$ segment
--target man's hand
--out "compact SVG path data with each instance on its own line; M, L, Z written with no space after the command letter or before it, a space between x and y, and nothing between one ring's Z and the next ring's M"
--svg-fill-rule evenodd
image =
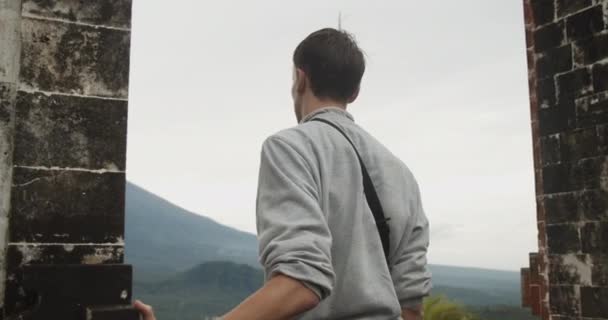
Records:
M156 320L152 307L143 303L142 301L136 300L133 305L133 307L139 311L142 315L143 316L143 320Z
M410 308L406 308L402 309L402 316L403 320L422 320L423 318L423 313L422 306L418 306L420 307Z

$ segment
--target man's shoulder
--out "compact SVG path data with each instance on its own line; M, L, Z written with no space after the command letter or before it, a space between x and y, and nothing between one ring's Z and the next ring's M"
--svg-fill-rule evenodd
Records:
M318 130L314 129L319 124L310 122L306 122L286 129L281 130L271 135L265 140L264 145L271 144L281 143L286 144L295 149L301 149L311 145L315 139L314 137L318 134Z

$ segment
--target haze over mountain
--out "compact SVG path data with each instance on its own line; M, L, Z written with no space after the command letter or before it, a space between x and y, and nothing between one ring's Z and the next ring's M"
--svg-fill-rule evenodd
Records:
M173 317L178 313L182 319L200 319L202 315L219 314L229 309L262 285L263 274L257 261L257 241L255 235L221 225L210 219L183 209L129 182L126 191L126 262L134 265L135 285L135 295L155 305L159 314ZM519 273L515 272L435 265L431 265L435 294L444 294L454 300L468 306L481 307L504 305L510 314L521 311L517 308L520 298Z
M239 231L229 227L221 225L210 219L187 211L131 183L127 183L126 190L126 221L125 240L126 262L132 264L135 268L135 281L156 281L168 278L176 274L190 269L199 264L209 261L229 261L259 266L257 259L257 240L255 235Z

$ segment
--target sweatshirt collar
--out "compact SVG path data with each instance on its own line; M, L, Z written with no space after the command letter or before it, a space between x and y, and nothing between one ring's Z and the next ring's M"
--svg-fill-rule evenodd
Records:
M303 118L300 122L300 124L310 121L318 115L326 113L331 113L346 117L352 121L354 121L354 119L352 115L348 112L342 108L338 107L325 107L316 110L310 113Z

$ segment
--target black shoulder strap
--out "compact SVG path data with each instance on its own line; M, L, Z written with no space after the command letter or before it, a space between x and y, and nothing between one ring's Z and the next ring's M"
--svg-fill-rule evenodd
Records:
M391 219L390 218L386 218L376 191L368 172L357 149L352 141L344 131L332 122L319 118L315 118L310 121L317 121L325 123L331 126L341 133L352 146L358 158L362 173L364 191L368 205L374 217L383 248L385 257L388 265L390 266L389 260L390 238L390 230L387 222Z

